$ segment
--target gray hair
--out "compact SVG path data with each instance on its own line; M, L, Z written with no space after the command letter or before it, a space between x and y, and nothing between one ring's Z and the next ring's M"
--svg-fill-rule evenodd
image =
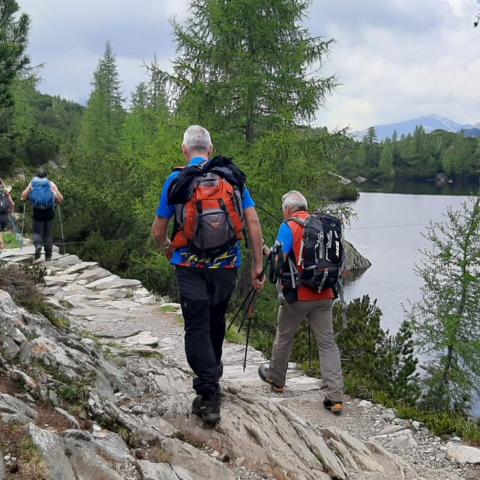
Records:
M298 211L301 210L308 210L308 204L306 199L303 194L298 191L292 190L283 195L282 200L282 209L284 212L288 210Z
M203 127L198 125L192 125L187 128L184 134L183 141L182 145L187 148L191 150L202 152L208 152L212 145L211 137L209 131Z

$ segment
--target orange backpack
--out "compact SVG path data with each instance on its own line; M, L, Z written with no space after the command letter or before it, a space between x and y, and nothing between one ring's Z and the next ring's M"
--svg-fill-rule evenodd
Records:
M243 238L244 223L241 191L235 186L220 175L218 171L203 169L210 162L206 162L200 169L199 175L192 179L191 193L185 203L175 205L176 212L175 217L175 232L172 244L173 249L188 247L201 258L206 259L217 257L224 253L239 240ZM181 174L191 167L186 167Z

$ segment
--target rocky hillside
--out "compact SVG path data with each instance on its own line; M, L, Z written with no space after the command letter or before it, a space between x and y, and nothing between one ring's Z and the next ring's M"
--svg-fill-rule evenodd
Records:
M222 421L215 429L205 430L198 418L190 415L192 376L184 358L182 329L178 306L153 297L138 281L121 279L93 263L84 262L72 255L57 255L46 269L41 288L45 301L41 314L29 312L18 305L6 290L0 292L0 479L41 480L196 480L271 479L324 480L333 479L371 480L423 479L458 480L479 478L473 462L480 462L480 450L463 446L456 440L447 443L431 435L421 424L398 419L392 410L349 398L344 416L335 417L321 409L321 382L306 376L293 365L289 374L287 395L275 395L257 379L256 370L264 359L259 352L249 348L249 365L245 373L241 367L242 345L226 345L224 361L225 371L222 387ZM19 270L13 276L19 283L23 273L21 265L31 263L31 250L9 250L0 255L0 260Z

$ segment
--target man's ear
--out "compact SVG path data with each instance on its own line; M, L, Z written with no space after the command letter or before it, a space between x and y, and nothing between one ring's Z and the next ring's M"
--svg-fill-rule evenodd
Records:
M213 156L215 152L214 146L212 145L211 145L208 151L208 157L210 160Z
M188 150L186 146L184 145L182 145L182 153L185 158L188 159Z

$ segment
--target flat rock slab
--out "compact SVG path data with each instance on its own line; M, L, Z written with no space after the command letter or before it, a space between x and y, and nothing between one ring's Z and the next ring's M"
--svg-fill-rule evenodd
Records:
M68 313L73 316L84 317L97 317L102 318L113 317L118 318L119 312L115 310L109 310L103 307L96 307L86 306L84 307L80 307L71 309Z
M302 372L297 371L298 373L302 373L302 375L296 378L292 378L287 376L287 386L289 390L294 391L306 392L320 390L322 383L319 379L314 378L305 376Z
M111 272L101 267L96 266L98 267L92 268L90 268L82 272L79 277L78 280L86 280L90 282L93 282L97 280L111 276Z
M119 300L117 301L101 301L100 305L109 308L124 310L130 310L134 309L139 308L139 304L133 301L125 300Z
M17 256L23 256L28 255L32 256L35 252L35 248L32 246L26 246L22 248L23 249L17 248L4 250L0 255L0 260L8 259L12 259Z
M94 289L102 290L106 289L127 288L137 287L141 286L141 281L134 279L123 279L115 275L110 275L110 276L100 279L86 285L87 288Z
M87 262L81 261L81 262L65 269L63 273L65 274L69 274L78 273L90 268L98 266L98 262Z
M188 471L178 466L174 466L164 463L154 463L147 461L138 461L137 466L142 476L142 480L193 480L193 478Z
M48 287L57 286L62 286L75 281L75 279L79 276L76 274L70 274L68 275L46 276L44 278L45 285Z
M158 345L159 341L158 337L153 336L150 331L142 331L136 335L126 338L121 342L128 346L133 346L137 345L154 347Z
M81 261L78 256L69 254L67 254L56 258L54 261L52 261L50 265L55 268L67 268L76 264L80 263Z
M451 459L457 463L462 464L480 464L480 449L475 447L467 446L453 442L450 442L446 444L447 450L447 456Z

